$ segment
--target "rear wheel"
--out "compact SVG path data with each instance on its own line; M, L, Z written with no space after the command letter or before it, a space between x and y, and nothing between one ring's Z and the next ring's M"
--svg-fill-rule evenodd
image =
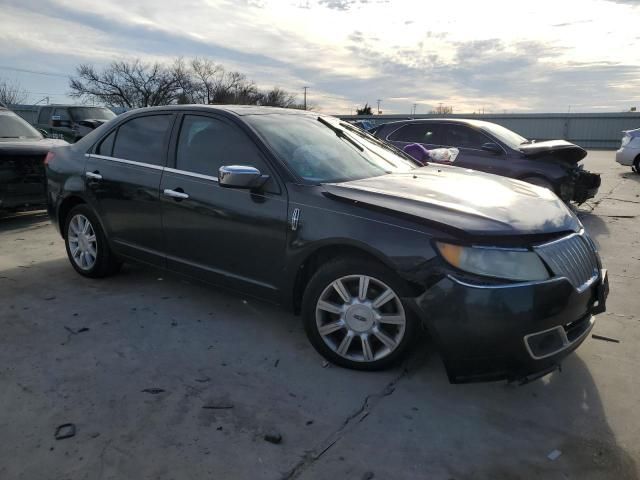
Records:
M640 174L640 156L639 156L635 159L634 164L635 172L639 174Z
M378 370L388 367L404 356L416 334L418 321L413 314L403 303L401 297L411 295L407 284L392 271L383 266L364 259L338 259L322 266L312 277L305 291L302 308L304 325L308 338L316 350L329 361L348 368L364 370Z
M65 221L64 233L67 254L71 264L77 272L84 276L96 278L107 276L116 272L121 268L121 263L115 256L109 247L105 235L95 214L87 205L82 204L75 207L69 212Z

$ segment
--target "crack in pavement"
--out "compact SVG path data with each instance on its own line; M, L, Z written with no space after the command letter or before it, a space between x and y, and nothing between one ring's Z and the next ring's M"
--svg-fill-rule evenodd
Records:
M313 449L306 452L298 463L283 476L281 480L292 480L297 478L301 475L318 460L358 424L367 418L372 411L378 404L383 399L393 394L398 383L410 374L408 362L403 365L401 373L385 385L383 389L376 393L368 394L364 399L360 407L346 417L339 428L334 431ZM421 355L419 360L416 361L416 367L422 364L425 357Z

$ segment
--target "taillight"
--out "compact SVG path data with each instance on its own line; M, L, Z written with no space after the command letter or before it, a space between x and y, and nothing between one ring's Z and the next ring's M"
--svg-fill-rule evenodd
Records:
M55 153L51 152L48 152L44 160L44 165L47 166L51 160L53 160L55 156Z

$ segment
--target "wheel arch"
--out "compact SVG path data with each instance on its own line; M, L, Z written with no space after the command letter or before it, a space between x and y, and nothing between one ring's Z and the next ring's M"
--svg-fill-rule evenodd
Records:
M57 216L57 220L60 233L63 238L65 237L64 227L66 222L66 219L70 211L76 206L82 204L87 204L86 200L78 195L72 194L63 199L58 208Z
M303 295L309 281L315 272L325 263L334 259L347 257L352 258L356 257L368 261L376 262L385 266L393 271L398 271L393 262L385 255L381 252L373 249L370 246L346 241L335 241L337 242L324 243L305 253L303 257L295 263L295 269L290 282L290 287L286 290L289 296L285 301L285 305L293 310L294 313L299 314L301 309ZM420 288L410 282L413 287Z

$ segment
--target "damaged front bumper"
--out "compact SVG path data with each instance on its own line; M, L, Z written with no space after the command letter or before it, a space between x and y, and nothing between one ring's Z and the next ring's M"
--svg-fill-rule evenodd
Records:
M573 169L569 179L561 188L561 196L564 201L572 201L581 204L591 198L595 197L601 184L601 178L599 174L589 172L580 167Z
M419 313L442 355L450 381L456 383L496 380L527 381L559 368L560 361L579 346L588 335L594 324L596 314L604 311L608 288L607 272L603 269L589 286L579 291L563 276L543 281L501 285L479 285L468 283L451 274L446 276L414 300Z

